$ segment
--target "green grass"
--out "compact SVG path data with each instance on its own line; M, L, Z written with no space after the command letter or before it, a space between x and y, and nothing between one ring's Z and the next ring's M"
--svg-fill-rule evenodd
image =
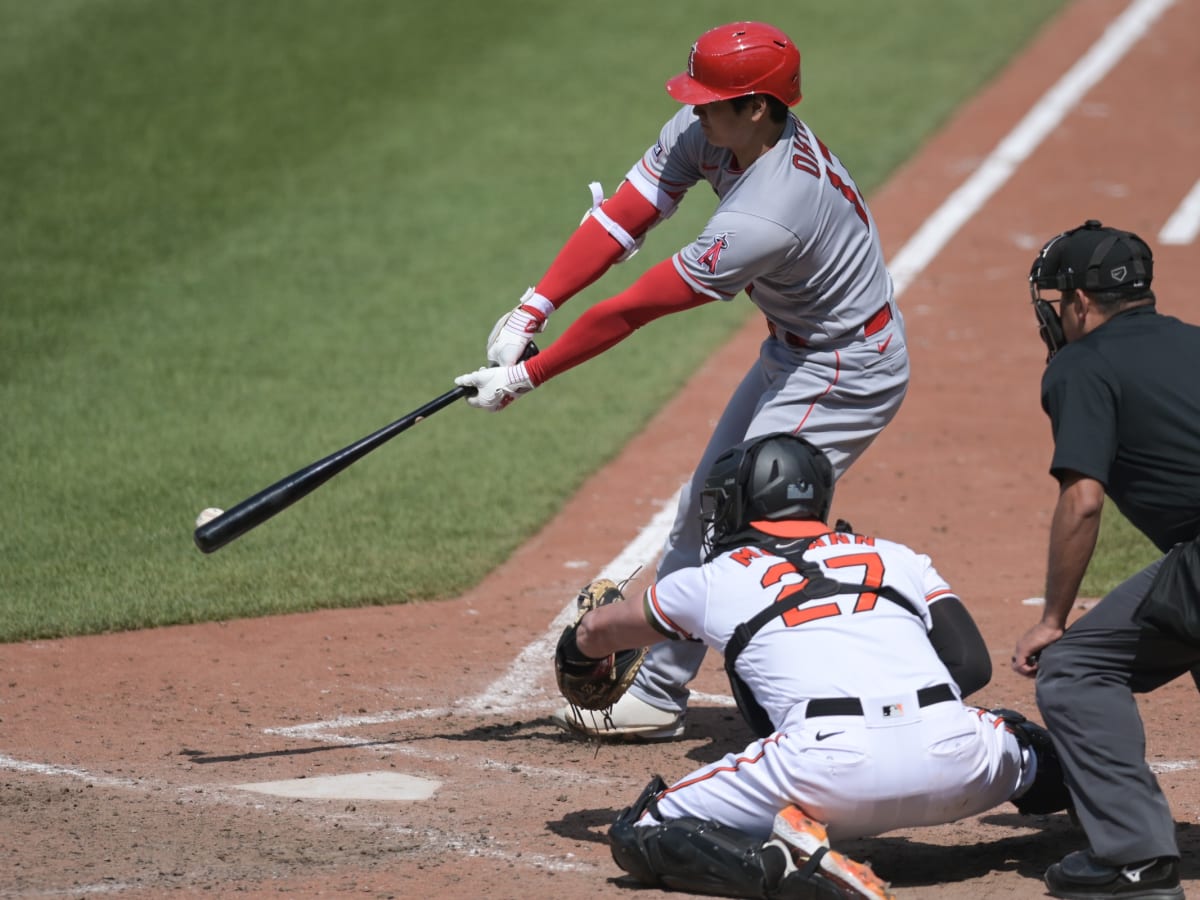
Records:
M1096 549L1080 588L1079 597L1100 598L1118 584L1163 554L1143 535L1132 526L1111 501L1106 500L1101 520L1101 530Z
M731 13L715 0L682 4L340 0L0 0L0 104L6 119L0 150L0 406L5 419L0 435L0 640L7 641L334 606L400 602L453 595L480 579L553 514L588 474L611 458L750 311L746 302L715 306L646 331L496 417L454 407L367 458L295 507L211 557L190 543L194 516L203 506L227 506L449 389L454 376L480 363L487 329L541 273L588 204L588 180L613 188L675 108L661 83L684 65L690 40ZM842 4L791 1L746 3L736 14L772 21L795 34L804 54L803 114L871 191L1011 56L1059 4L1033 0L984 5L972 0L875 0ZM591 302L620 287L693 236L712 208L699 190L633 259L557 314L549 339Z

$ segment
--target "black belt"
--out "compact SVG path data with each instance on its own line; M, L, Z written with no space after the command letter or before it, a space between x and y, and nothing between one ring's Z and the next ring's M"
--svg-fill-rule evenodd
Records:
M844 698L819 698L808 701L806 712L806 718L828 716L863 716L863 708L861 700L856 697L846 697ZM922 688L916 692L919 706L923 707L958 699L950 685L944 683L938 685Z

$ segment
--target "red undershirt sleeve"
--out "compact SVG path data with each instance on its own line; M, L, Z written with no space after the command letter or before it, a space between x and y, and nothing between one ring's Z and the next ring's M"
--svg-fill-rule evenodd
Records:
M625 338L638 328L657 318L712 302L715 298L695 292L677 272L671 259L666 259L650 269L627 289L592 306L570 325L558 339L525 364L527 373L536 386L601 353Z
M604 274L625 252L625 248L593 216L588 216L566 243L536 286L536 291L557 307ZM659 218L658 209L625 180L616 193L602 204L603 211L623 228L635 239L640 239Z

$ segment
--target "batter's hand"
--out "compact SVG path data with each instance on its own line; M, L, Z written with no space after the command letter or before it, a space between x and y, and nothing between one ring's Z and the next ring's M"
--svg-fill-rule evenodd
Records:
M1063 635L1063 629L1040 622L1025 633L1018 641L1011 660L1011 665L1014 671L1026 677L1035 677L1038 670L1038 659L1043 649L1058 640Z
M489 336L486 349L488 362L494 366L512 366L521 359L533 337L545 329L548 317L554 308L552 304L530 287L523 296L517 307L499 318Z
M466 400L470 406L495 412L504 408L520 396L533 390L535 386L528 376L524 362L513 366L480 368L476 371L464 374L455 379L455 385L475 389L475 393L467 395Z

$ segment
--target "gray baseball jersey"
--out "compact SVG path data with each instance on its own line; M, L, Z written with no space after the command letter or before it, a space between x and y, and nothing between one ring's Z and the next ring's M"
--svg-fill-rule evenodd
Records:
M667 216L686 191L703 178L720 198L716 210L697 240L674 255L675 269L696 291L728 301L744 288L769 321L814 347L848 338L892 299L892 286L872 217L850 174L804 122L790 114L779 142L745 170L736 168L731 151L709 144L691 107L685 106L663 126L658 140L627 175L629 182Z

